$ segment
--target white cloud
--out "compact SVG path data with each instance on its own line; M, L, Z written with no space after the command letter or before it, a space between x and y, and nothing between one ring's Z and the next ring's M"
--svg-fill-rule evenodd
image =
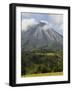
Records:
M52 23L50 22L49 24L49 22L44 20L40 20L41 23L42 22L43 22L47 25L42 26L41 28L45 30L49 29L50 28L55 28L53 29L62 34L63 32L63 20L61 16L59 15L50 15L51 20L52 18ZM22 19L22 31L24 31L28 30L28 27L34 26L38 24L39 24L39 21L35 20L37 19L32 18L28 18L26 19Z
M39 21L47 24L48 24L48 21L42 20Z
M26 31L29 26L32 26L37 24L37 21L35 19L31 18L29 19L22 19L22 30Z
M47 30L51 28L49 24L47 24L43 26L42 29Z
M49 15L49 17L51 21L50 24L51 22L51 27L55 29L54 30L61 34L63 34L63 15L57 14L52 14L54 15Z
M53 23L58 24L62 24L63 22L63 15L57 15L59 14L55 15L49 15L49 16Z

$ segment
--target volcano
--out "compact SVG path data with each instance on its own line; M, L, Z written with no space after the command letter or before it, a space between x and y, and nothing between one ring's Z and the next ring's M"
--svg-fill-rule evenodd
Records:
M27 27L27 30L22 30L21 33L21 46L22 50L30 50L28 51L35 50L39 50L43 49L50 50L59 50L63 49L63 36L59 34L59 33L55 31L53 27L51 27L47 21L38 21L38 23L37 24L33 24L33 25Z

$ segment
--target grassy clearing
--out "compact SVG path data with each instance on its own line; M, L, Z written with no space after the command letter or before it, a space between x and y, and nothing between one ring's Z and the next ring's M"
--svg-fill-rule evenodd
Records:
M58 76L63 75L63 72L52 72L50 73L46 73L34 74L26 75L22 75L22 77L32 77L45 76Z
M37 55L42 55L53 56L56 54L52 53L34 53Z

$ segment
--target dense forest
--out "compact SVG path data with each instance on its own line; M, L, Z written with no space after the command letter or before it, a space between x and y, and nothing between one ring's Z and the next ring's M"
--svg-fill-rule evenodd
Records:
M26 76L27 74L27 76L33 74L40 74L43 73L41 74L46 73L51 73L55 72L53 73L58 72L63 72L63 51L53 51L49 50L51 51L47 50L49 51L45 50L33 50L31 51L22 51L21 54L22 55L21 58L21 74L22 76Z

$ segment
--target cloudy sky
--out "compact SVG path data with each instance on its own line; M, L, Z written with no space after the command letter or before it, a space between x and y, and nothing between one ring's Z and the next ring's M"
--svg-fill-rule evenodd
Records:
M61 34L63 34L63 15L59 14L55 14L41 13L21 13L22 21L22 30L27 30L27 27L33 25L37 24L39 21L44 21L49 23L51 27L55 29L55 30Z

